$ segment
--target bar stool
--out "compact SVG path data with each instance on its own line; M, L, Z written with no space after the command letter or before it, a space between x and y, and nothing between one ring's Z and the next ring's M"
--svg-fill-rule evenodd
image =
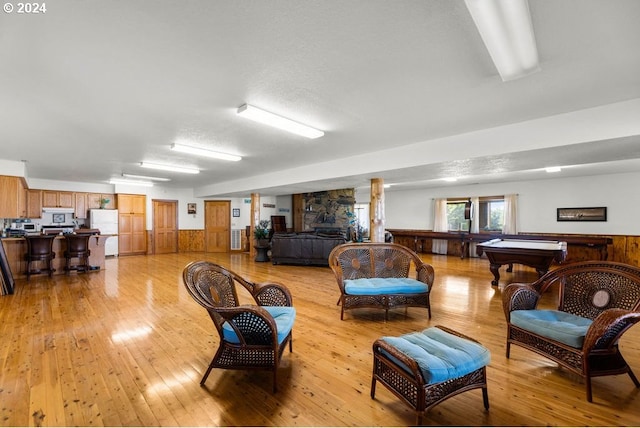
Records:
M89 242L90 234L65 234L66 244L66 249L64 252L64 256L66 259L65 271L69 274L71 270L75 270L78 272L86 272L90 270L89 261L90 252L89 247ZM78 258L78 264L72 265L71 262L73 258Z
M55 253L53 251L53 242L56 236L57 235L26 235L27 249L27 253L24 255L27 262L26 275L28 280L30 280L30 275L48 272L50 278L55 270L52 266L52 261L55 257ZM31 262L42 262L47 266L35 269L31 268Z

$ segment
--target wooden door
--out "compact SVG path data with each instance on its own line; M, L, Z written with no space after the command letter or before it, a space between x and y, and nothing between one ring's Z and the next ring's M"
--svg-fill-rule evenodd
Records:
M205 201L205 252L212 252L217 253L230 251L230 201Z
M177 201L165 201L153 200L153 222L154 254L176 253L178 249L178 236L177 213Z

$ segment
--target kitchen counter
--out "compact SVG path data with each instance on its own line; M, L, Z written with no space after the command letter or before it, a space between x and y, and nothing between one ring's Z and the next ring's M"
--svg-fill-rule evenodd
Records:
M26 266L25 255L27 251L27 243L24 237L1 238L10 267L14 278L26 278ZM92 235L89 239L89 248L91 252L89 259L89 265L105 269L105 241L112 235ZM52 262L52 265L55 270L54 275L65 274L64 268L67 263L63 253L66 249L66 241L63 235L59 235L54 239L53 250L55 253L55 257ZM32 275L33 280L40 275Z

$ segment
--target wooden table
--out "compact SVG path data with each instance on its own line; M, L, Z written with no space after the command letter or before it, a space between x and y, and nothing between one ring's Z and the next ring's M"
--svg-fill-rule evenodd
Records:
M486 254L490 264L490 270L494 275L493 286L497 286L500 278L499 269L501 265L508 264L507 272L511 272L514 262L535 268L539 276L544 275L549 269L552 262L560 263L565 260L567 253L567 243L559 241L527 240L516 239L494 239L477 244L477 251L478 255Z

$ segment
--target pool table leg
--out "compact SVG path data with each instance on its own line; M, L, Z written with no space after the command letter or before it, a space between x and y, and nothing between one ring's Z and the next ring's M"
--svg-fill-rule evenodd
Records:
M495 279L491 281L492 286L496 286L498 285L500 276L499 269L501 265L497 264L490 264L490 270L493 274Z

